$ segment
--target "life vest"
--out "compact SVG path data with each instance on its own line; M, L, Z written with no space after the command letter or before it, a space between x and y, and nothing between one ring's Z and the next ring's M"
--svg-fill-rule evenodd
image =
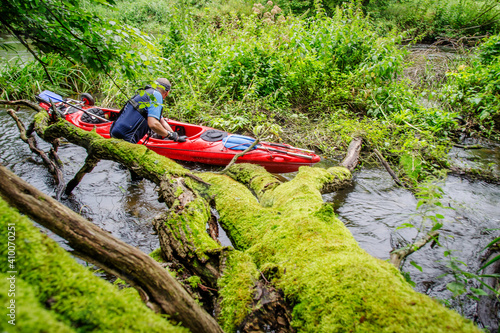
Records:
M127 102L120 112L117 118L110 128L110 135L115 138L119 138L132 143L137 143L148 132L149 128L147 121L148 115L148 106L151 102L150 94L151 96L154 92L154 88L146 87L144 90L145 94L137 94Z

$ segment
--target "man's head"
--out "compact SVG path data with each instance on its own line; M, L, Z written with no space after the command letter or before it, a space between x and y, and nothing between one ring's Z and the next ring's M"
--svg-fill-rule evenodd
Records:
M169 80L165 78L160 78L156 80L157 88L165 99L171 89L171 84Z

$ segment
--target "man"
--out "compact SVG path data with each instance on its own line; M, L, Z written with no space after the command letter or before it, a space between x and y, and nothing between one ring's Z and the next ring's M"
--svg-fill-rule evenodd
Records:
M186 137L180 136L173 130L162 116L163 101L169 94L171 87L170 81L162 77L156 81L156 88L146 88L142 94L138 94L128 101L111 127L110 132L111 137L125 140L126 142L137 143L146 135L150 129L159 135L175 141L184 142ZM133 182L142 180L142 177L131 170L131 177Z
M150 129L160 136L176 141L185 141L185 137L181 137L173 130L162 116L162 105L163 101L169 94L171 87L169 80L161 78L156 81L156 88L146 88L144 93L136 95L126 103L117 120L113 123L110 131L110 135L115 138L122 139L132 143L136 143L144 137Z

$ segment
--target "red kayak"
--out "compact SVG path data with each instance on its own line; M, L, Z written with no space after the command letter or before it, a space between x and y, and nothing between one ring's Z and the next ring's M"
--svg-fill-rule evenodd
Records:
M214 129L209 127L184 123L168 119L169 126L180 135L186 135L186 142L176 142L167 139L155 138L147 135L138 142L159 154L175 160L188 161L223 166L228 164L236 154L240 153L251 145L256 139L247 136L237 135ZM54 103L57 109L69 122L82 129L90 131L95 129L98 134L105 138L110 138L109 130L113 120L117 117L119 110L106 108L98 108L94 106L90 95L84 93L83 101L77 101L69 99L63 100L61 96L45 90L37 98L41 106L47 110L51 109L50 102ZM237 159L237 163L250 163L262 165L270 173L285 173L297 171L302 166L311 166L320 161L320 157L312 151L293 147L287 144L260 142L253 149Z

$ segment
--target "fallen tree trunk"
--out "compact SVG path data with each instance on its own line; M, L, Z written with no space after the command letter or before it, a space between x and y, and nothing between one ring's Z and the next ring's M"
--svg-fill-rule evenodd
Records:
M121 290L116 286L95 275L93 271L79 263L54 241L41 232L28 217L20 214L16 209L12 208L0 196L0 237L3 241L0 245L0 252L5 260L0 261L0 284L3 288L0 294L0 301L5 304L15 304L15 315L7 316L0 326L7 332L112 332L133 333L145 331L146 326L149 333L189 333L188 329L172 323L167 319L150 311L144 304L132 288L125 288ZM7 260L8 255L16 260Z
M168 272L150 257L133 247L116 239L108 233L83 218L63 205L26 183L4 167L0 165L0 194L10 205L19 209L36 221L65 239L76 255L103 268L121 278L137 288L140 288L147 299L146 304L159 309L195 332L222 332L214 319L198 306L195 302Z
M245 328L246 323L253 323L248 329L264 328L268 320L285 321L284 329L308 332L355 331L443 331L478 332L474 325L454 312L443 307L428 297L414 291L392 265L372 257L359 247L347 228L337 219L332 205L323 202L321 194L344 185L352 179L350 171L343 167L326 169L303 167L291 182L281 183L261 167L241 164L231 167L225 175L209 173L198 174L200 181L188 176L188 172L173 162L149 151L145 147L116 140L104 140L94 133L81 131L62 121L49 125L46 115L38 114L36 126L38 134L50 140L61 136L84 147L97 158L114 160L123 164L160 185L160 198L169 204L170 211L155 221L164 255L181 261L195 274L199 274L218 289L219 299L216 310L218 320L227 332ZM268 290L275 290L283 295L285 306L280 307L278 297L274 309L290 308L274 317L259 318L258 307L254 300L263 299L262 281L268 284ZM219 221L234 244L235 250L225 252L206 232L207 219L211 218L210 203L216 208L220 217ZM195 266L208 264L207 268Z

